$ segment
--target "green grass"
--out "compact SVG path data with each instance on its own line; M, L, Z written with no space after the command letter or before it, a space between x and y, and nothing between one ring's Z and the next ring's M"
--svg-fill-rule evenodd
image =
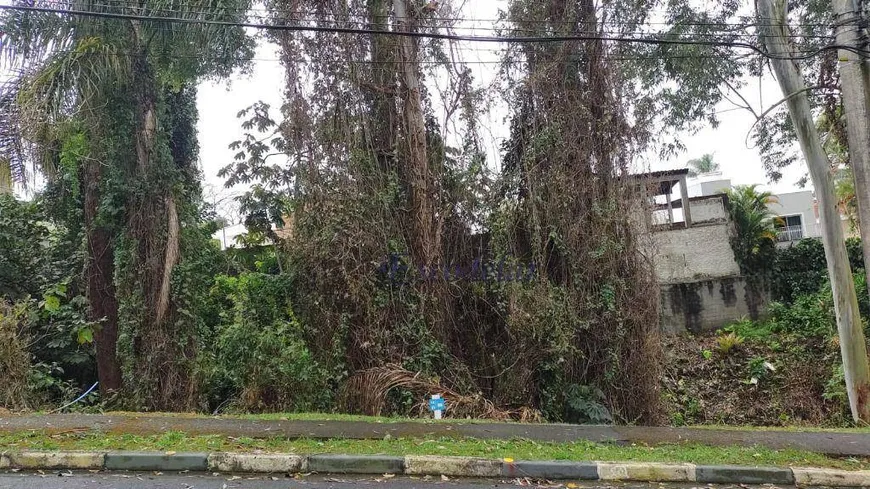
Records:
M651 461L658 462L687 462L701 464L727 464L831 467L849 469L862 469L870 467L870 459L839 459L800 450L775 450L758 447L735 446L731 447L714 447L697 444L668 444L653 446L634 445L622 446L582 441L570 443L541 443L525 440L487 440L442 438L420 439L352 440L336 439L323 441L304 439L291 440L279 437L261 439L228 437L220 435L192 436L179 432L169 432L161 435L145 436L91 432L85 433L65 433L51 435L34 431L0 435L0 450L146 450L169 451L228 451L245 452L256 451L310 454L317 453L416 455L424 454L541 460Z

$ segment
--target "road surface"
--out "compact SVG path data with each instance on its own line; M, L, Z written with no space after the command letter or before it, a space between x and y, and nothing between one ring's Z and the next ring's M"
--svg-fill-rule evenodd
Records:
M99 472L76 471L12 472L0 472L0 489L370 489L380 488L397 489L486 489L493 488L508 489L516 487L566 488L566 483L542 481L514 480L443 480L437 477L427 479L403 477L310 476L297 478L260 476L256 477L207 474L182 474ZM710 485L643 483L607 484L599 482L578 482L574 483L577 488L592 489L678 489L701 488L734 489L756 487L767 489L775 489L777 486Z

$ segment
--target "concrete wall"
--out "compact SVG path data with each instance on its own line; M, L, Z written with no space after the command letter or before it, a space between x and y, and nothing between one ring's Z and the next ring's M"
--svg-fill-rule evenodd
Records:
M748 285L742 276L730 245L733 228L725 206L725 197L719 194L690 198L693 225L689 228L679 227L664 228L652 234L657 279L661 288L661 314L660 318L662 331L670 334L711 332L745 316L756 318L767 302L768 293Z
M730 223L724 222L715 224L696 225L686 229L673 229L653 233L653 247L655 255L654 261L659 284L667 284L698 281L702 279L719 278L739 275L740 271L729 242L730 230Z
M728 277L674 284L661 285L661 309L660 314L661 328L664 333L671 334L711 332L721 328L734 321L743 317L757 318L768 302L768 293L747 283L743 277Z
M711 196L690 198L689 204L693 225L699 225L711 223L725 223L728 219L728 214L725 205L724 196L720 194Z

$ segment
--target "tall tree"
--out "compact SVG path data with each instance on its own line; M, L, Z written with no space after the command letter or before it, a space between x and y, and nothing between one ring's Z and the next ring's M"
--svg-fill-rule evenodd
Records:
M839 49L838 54L840 79L842 87L843 109L848 137L848 154L849 164L854 182L853 190L854 200L857 206L858 222L866 224L859 227L862 241L865 263L870 263L870 203L870 65L866 57L848 49ZM858 50L866 47L868 41L866 12L861 9L861 4L853 0L836 0L832 2L836 23L836 39L838 44ZM865 272L870 280L870 266L865 266Z
M621 46L598 38L611 29L631 31L643 24L649 11L630 2L607 2L602 6L591 0L511 0L505 13L512 35L527 37L538 35L583 37L589 40L554 43L516 43L504 57L511 75L506 84L512 111L511 136L504 144L503 189L492 228L495 250L539 264L532 292L510 289L505 300L510 305L506 321L513 335L531 334L531 342L540 331L565 338L557 345L542 345L531 352L514 374L523 378L550 379L550 389L536 394L546 400L541 408L553 418L571 402L572 384L597 387L615 419L655 421L658 407L656 386L658 342L656 285L648 262L641 253L644 230L632 225L632 215L644 208L638 191L628 180L632 150L644 146L649 129L643 107L631 103L634 84L625 82L623 67L618 61ZM565 311L565 316L541 311ZM635 109L637 117L628 116Z
M133 320L130 325L133 348L131 387L151 408L183 408L191 402L190 356L191 344L178 329L185 320L177 316L178 292L170 292L173 271L180 258L180 207L191 217L190 196L196 193L195 147L178 140L191 139L193 119L173 118L174 95L204 76L225 76L251 56L252 45L240 28L209 24L183 24L152 20L148 17L180 17L234 22L241 20L250 3L213 1L176 4L148 0L128 5L109 5L84 1L69 5L69 9L125 15L130 19L97 20L75 14L27 11L32 2L17 3L0 18L0 28L5 34L2 54L19 68L19 83L7 85L14 101L8 113L23 121L8 128L16 145L10 148L18 161L33 159L39 168L49 172L70 129L87 142L81 169L87 239L87 291L92 318L103 322L95 336L100 379L105 390L118 389L121 377L117 358L119 305ZM183 158L172 151L181 146L188 152ZM34 148L28 155L14 149ZM120 272L113 267L119 261L124 264Z
M417 262L427 267L433 266L439 258L440 238L436 224L437 216L432 201L434 194L432 186L425 123L422 100L422 89L418 71L419 63L419 55L415 40L410 37L403 37L400 42L400 59L396 66L400 68L400 72L403 113L406 132L406 146L409 168L411 196L411 217L413 221L413 250ZM395 30L401 32L413 32L417 29L407 0L394 0Z
M812 178L818 201L828 270L831 281L847 390L854 421L870 422L870 368L868 364L866 346L853 279L850 270L840 218L838 202L835 195L829 161L823 149L806 94L807 86L796 63L792 58L795 54L787 42L790 37L787 21L787 11L784 2L779 0L758 0L759 23L762 27L764 43L772 56L771 62L789 109L789 114Z

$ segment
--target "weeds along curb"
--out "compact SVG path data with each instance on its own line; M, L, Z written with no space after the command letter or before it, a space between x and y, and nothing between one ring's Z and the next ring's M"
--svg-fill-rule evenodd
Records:
M466 457L426 456L346 455L322 454L304 455L300 454L134 452L109 451L104 452L66 451L22 451L0 453L0 469L23 469L27 470L66 469L150 471L197 471L253 473L299 473L370 474L374 475L391 474L497 478L504 477L527 477L557 480L592 480L615 481L725 483L736 484L789 484L828 486L870 486L870 471L849 471L819 468L789 468L719 465L709 465L627 462L521 461Z

